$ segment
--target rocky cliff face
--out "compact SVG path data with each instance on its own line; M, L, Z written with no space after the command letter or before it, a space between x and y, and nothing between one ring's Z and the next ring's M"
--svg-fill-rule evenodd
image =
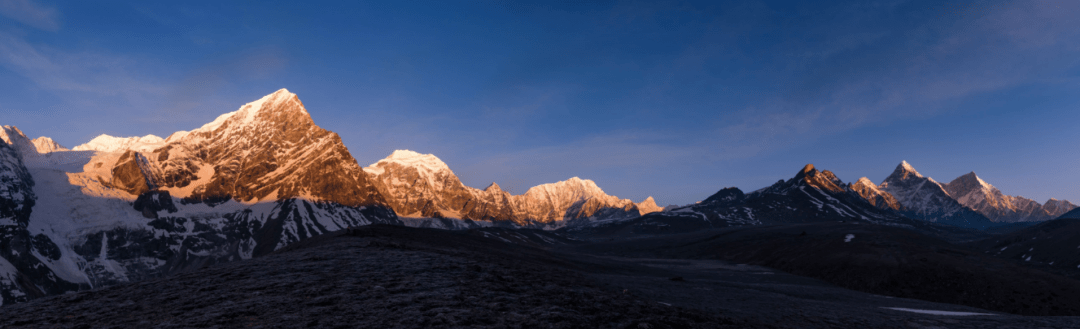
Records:
M210 264L249 258L274 251L286 245L335 230L374 223L402 224L336 135L315 125L297 97L283 89L245 106L193 131L173 133L168 140L151 138L98 138L71 151L56 150L44 155L15 127L5 127L0 157L0 224L5 231L0 239L4 262L0 262L0 295L7 301L20 301L34 297L149 278L194 269ZM8 147L8 139L23 147ZM31 157L20 162L19 155Z
M363 169L372 175L381 194L387 197L387 202L399 215L410 217L452 218L466 220L475 225L513 225L525 227L558 227L572 222L602 219L629 218L639 216L643 213L635 202L607 195L594 182L575 177L565 181L533 187L521 195L512 195L493 183L483 190L465 186L446 164L433 155L404 150L398 150L386 158ZM652 201L652 212L658 208Z

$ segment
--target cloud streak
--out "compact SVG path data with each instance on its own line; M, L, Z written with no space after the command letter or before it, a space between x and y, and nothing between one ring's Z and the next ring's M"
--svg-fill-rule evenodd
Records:
M4 16L32 27L43 30L54 32L60 30L59 14L56 9L41 5L31 0L0 0L0 15Z

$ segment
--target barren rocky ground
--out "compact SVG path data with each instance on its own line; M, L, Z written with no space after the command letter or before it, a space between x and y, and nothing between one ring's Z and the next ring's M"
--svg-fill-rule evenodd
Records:
M1026 317L961 306L879 296L845 289L817 280L792 275L768 268L707 259L660 259L607 256L579 253L574 244L548 249L509 243L493 235L477 231L456 232L388 226L374 226L312 238L261 258L213 266L164 278L35 300L0 308L0 328L414 328L437 327L474 328L991 328L1074 328L1080 325L1080 317ZM972 316L945 316L905 312L886 307L988 314Z

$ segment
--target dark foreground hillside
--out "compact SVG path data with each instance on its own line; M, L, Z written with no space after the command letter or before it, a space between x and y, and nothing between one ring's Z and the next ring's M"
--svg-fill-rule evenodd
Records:
M865 294L767 268L707 260L602 257L577 253L578 243L537 232L522 235L514 231L490 229L457 232L389 226L372 226L315 237L261 258L217 265L165 278L34 300L26 303L0 307L0 328L415 328L438 327L467 328L1031 328L1075 328L1080 320L1070 317L1021 317L968 307ZM912 313L910 309L973 313L969 316ZM562 251L550 251L542 243L517 244L526 241L544 241Z

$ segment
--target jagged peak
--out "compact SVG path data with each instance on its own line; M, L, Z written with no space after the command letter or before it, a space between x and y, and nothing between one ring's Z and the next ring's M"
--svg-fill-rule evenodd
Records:
M646 199L639 203L634 204L638 209L640 215L644 215L650 213L663 211L665 208L658 206L652 196L646 197Z
M948 184L951 186L965 185L966 186L979 186L981 189L989 191L997 189L995 187L983 180L973 171L966 174L960 176L955 179Z
M18 128L14 126L4 125L0 131L0 138L19 152L24 155L33 155L38 153L37 149L28 137Z
M299 100L298 96L284 88L282 88L257 100L241 106L239 110L223 114L219 116L213 121L204 125L201 127L186 134L201 132L212 132L216 130L226 123L232 121L242 126L255 123L259 114L269 111L295 109L302 115L310 120L310 116ZM280 106L282 104L288 102L296 102L299 106L294 107Z
M396 163L407 167L411 167L433 173L438 172L452 172L448 166L439 158L432 154L423 154L409 150L395 150L391 155L369 166L373 170L385 163ZM376 171L381 172L381 170Z
M493 182L483 190L486 192L499 192L503 190L501 188L497 183Z
M869 178L865 177L860 177L856 182L856 184L871 186L877 188L877 184L873 183Z
M905 160L898 165L894 171L886 180L886 182L893 181L905 180L911 178L924 178L914 167Z
M902 160L901 164L897 167L906 170L904 171L916 172L916 171L912 165L905 160Z

